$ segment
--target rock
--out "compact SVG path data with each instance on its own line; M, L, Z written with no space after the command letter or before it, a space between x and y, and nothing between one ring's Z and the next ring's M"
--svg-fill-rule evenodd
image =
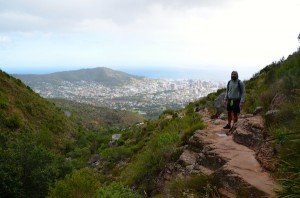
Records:
M194 147L199 148L201 151L203 148L203 143L199 140L197 136L194 135L190 137L188 141L189 145L193 146ZM199 129L198 131L200 131Z
M224 103L224 100L226 92L221 93L217 98L216 98L214 102L214 106L216 113L216 117L217 117L224 111L226 107Z
M275 151L275 150L270 142L265 142L267 143L262 144L259 150L256 154L256 158L260 163L264 169L271 171L275 171L277 163L273 161L276 152Z
M253 117L248 119L242 120L236 123L235 124L232 128L233 140L238 143L248 147L252 149L253 150L257 151L264 140L263 125L263 123L258 119L255 118L257 117Z
M204 113L204 122L208 125L205 129L197 130L189 140L187 146L182 146L183 151L173 170L167 167L163 175L165 180L171 181L175 178L185 177L192 174L210 175L212 174L218 178L223 187L222 193L218 192L225 197L275 197L274 189L278 187L277 183L266 170L274 170L274 156L275 150L270 142L268 146L266 139L268 136L264 127L262 117L250 115L240 119L233 126L231 130L232 136L226 136L221 138L215 134L225 132L221 125L215 125L209 117L209 113Z
M204 157L199 158L197 162L201 165L205 167L209 167L209 169L214 170L216 170L221 167L227 162L224 158L220 157L216 150L212 150L214 151L208 151L204 153Z
M173 180L172 179L172 175L168 174L166 174L163 176L164 180L169 181Z
M179 159L179 163L186 167L192 165L194 166L195 163L197 158L197 153L194 152L189 150L185 150L181 155Z
M194 110L194 112L200 112L201 108L200 110L200 107L196 107Z
M253 114L242 114L241 113L240 118L250 118L254 116Z
M70 117L72 115L71 112L67 111L64 111L64 113L66 117Z
M112 136L112 140L113 142L117 141L121 138L122 134L113 134Z
M214 122L215 125L219 125L222 121L221 119L216 119Z
M263 111L263 107L259 106L257 107L256 107L253 113L253 115L256 115L262 112Z
M260 146L261 142L261 138L257 136L260 136L258 135L257 135L241 128L237 128L233 134L233 140L238 143L246 146L255 150Z
M122 134L114 134L112 135L112 139L109 143L109 146L112 147L118 146L117 145L117 141L121 138Z
M205 167L198 164L196 164L194 168L195 170L199 170L202 174L207 175L211 175L215 172L211 170L210 169Z
M91 165L93 164L97 164L98 163L99 164L101 158L99 154L94 154L96 155L93 155L90 159L88 163Z
M186 166L186 173L189 174L191 173L194 168L194 164L192 165L190 165Z
M226 189L230 189L235 195L240 195L234 197L274 197L269 195L272 195L270 194L262 191L256 187L255 187L243 180L243 178L233 170L232 170L227 167L222 167L216 171L216 176L219 178Z
M268 118L272 118L277 114L279 113L279 110L270 110L266 112L265 116Z
M221 113L219 117L219 119L224 120L228 117L223 113Z

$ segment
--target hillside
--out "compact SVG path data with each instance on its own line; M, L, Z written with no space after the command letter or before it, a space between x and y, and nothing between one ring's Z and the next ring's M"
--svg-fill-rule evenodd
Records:
M221 89L176 111L167 109L157 119L144 121L144 123L124 128L96 128L92 130L74 125L62 110L39 96L21 82L1 71L0 107L1 131L0 139L1 143L0 180L1 197L87 197L252 197L298 197L300 193L299 173L300 161L299 151L300 147L300 50L286 58L267 66L245 82L247 95L243 115L233 129L225 132L222 127L226 121L221 119L212 119L215 113L214 102L225 90ZM88 115L90 120L97 120L98 114L90 115L78 110L74 112L76 122L86 122L87 118L81 120L80 116ZM69 104L63 108L78 108Z
M60 109L31 90L31 88L25 85L19 80L18 80L2 71L0 73L0 121L0 128L1 132L9 135L14 134L20 134L29 131L37 135L43 133L52 133L55 137L55 141L62 142L63 139L68 138L76 131L76 125L69 120ZM56 148L60 148L58 144Z
M127 111L115 110L103 107L97 107L92 105L61 99L48 99L52 102L57 106L61 108L65 113L71 119L76 123L85 128L91 130L95 130L101 128L118 127L123 128L131 126L135 124L143 122L144 118L140 115L136 113Z
M39 83L43 82L44 83L56 84L62 81L76 82L79 81L92 81L97 82L109 87L114 86L119 86L124 84L128 84L130 82L136 80L140 80L144 77L139 77L122 72L103 67L97 67L99 68L87 69L83 69L71 71L57 72L49 74L39 75L31 75L33 74L25 75L19 75L15 74L13 76L23 81L31 87L35 87Z
M249 80L245 81L247 95L244 110L247 113L251 113L258 112L258 109L262 109L259 114L263 116L265 129L263 130L264 142L271 143L272 147L270 152L274 154L268 163L266 169L271 170L274 175L281 185L281 190L277 189L278 196L282 197L286 196L297 197L300 193L300 183L299 179L300 169L300 157L299 153L300 145L300 74L300 49L287 58L272 63L257 73ZM211 94L194 104L200 109L205 107L211 110L211 115L215 113L213 106L215 101L224 89ZM259 159L259 154L256 155Z
M71 168L64 160L63 154L67 151L66 145L74 141L73 137L77 130L77 126L67 118L61 110L35 93L27 86L20 81L0 70L0 160L0 197L34 197L46 196L48 189L48 185L53 184L53 182L71 171Z

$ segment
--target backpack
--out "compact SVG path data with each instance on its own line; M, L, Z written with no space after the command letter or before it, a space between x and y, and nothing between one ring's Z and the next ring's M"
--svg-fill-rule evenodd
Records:
M239 93L242 94L242 89L240 84L240 80L238 78L238 85ZM227 86L227 90L229 90L229 85L231 80L229 80Z

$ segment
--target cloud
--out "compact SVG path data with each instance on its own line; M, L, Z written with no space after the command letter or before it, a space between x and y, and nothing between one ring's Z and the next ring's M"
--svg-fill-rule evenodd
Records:
M30 31L43 30L46 26L47 28L48 23L47 19L37 16L26 13L10 11L11 12L4 12L0 13L0 31L3 32L25 31Z
M53 65L57 64L74 65L112 66L116 65L139 66L144 65L148 66L181 67L205 67L209 69L234 67L253 68L257 71L257 67L261 67L289 54L298 47L297 37L299 33L298 20L300 16L298 0L241 0L237 1L233 0L123 0L66 0L62 1L45 0L41 1L33 0L14 0L0 1L0 35L6 35L13 39L13 45L6 51L7 65L12 64L15 60L28 65ZM0 60L6 55L0 54ZM19 58L15 59L16 53Z
M98 27L102 24L107 27L107 23L114 24L113 26L123 26L134 22L144 15L148 13L155 4L167 10L175 10L179 11L184 9L188 9L196 7L221 7L233 1L234 0L217 0L213 3L209 0L175 0L171 1L163 0L155 0L151 1L147 0L112 0L108 1L102 0L67 0L61 1L45 0L41 1L31 0L25 0L21 1L17 0L12 0L8 1L1 1L0 4L0 31L4 32L7 31L64 31L69 28L72 29L73 25L77 26L82 25L83 28L76 28L86 30L86 24L93 22ZM90 31L94 31L93 27Z
M5 36L0 36L0 44L4 44L12 42L11 41L11 39L9 37Z

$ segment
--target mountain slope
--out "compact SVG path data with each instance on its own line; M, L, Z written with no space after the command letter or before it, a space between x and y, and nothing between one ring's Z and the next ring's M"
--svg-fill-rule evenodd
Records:
M115 110L103 107L97 107L92 105L61 99L48 99L53 102L58 106L62 108L69 117L75 122L81 126L91 130L102 128L113 127L120 127L122 128L131 126L138 123L143 122L144 118L140 115L136 113L127 111Z
M87 69L82 69L73 71L69 71L59 72L49 74L41 75L13 75L17 78L25 82L31 87L33 87L40 82L44 82L53 84L57 83L61 81L68 81L72 82L81 81L94 81L102 84L106 86L117 86L121 85L126 84L134 80L140 80L144 77L139 77L122 72L103 67L97 67L99 68Z
M34 92L20 81L0 70L0 166L0 197L43 197L47 195L49 186L55 181L71 171L72 167L66 162L63 156L67 149L67 145L74 141L73 136L76 132L77 128L64 114L61 110L51 103L47 101Z
M274 159L269 159L270 166L273 173L280 182L281 186L281 190L277 194L283 197L286 196L297 197L300 193L300 182L299 178L300 170L300 157L299 153L300 145L300 75L300 49L287 58L272 63L257 73L249 80L245 81L247 97L244 107L244 111L248 113L252 113L256 112L256 109L262 109L261 115L263 116L265 128L263 135L266 143L272 143L273 147L272 153L278 154L272 158ZM198 108L209 108L213 115L214 111L213 106L216 98L224 91L224 89L214 93L210 94L205 98L194 104ZM259 153L256 155L259 157Z
M0 74L0 120L1 118L0 127L1 131L5 131L9 133L14 132L22 132L27 130L31 130L35 133L39 133L43 130L48 130L55 134L59 137L60 135L65 136L71 135L75 129L75 125L55 106L34 92L27 86L20 81L1 71Z

